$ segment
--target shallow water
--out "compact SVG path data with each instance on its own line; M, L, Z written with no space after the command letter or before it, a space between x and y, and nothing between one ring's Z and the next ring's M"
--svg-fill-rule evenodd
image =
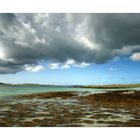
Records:
M79 95L72 97L65 99L64 99L60 97L41 99L36 98L32 99L23 99L21 98L17 100L17 99L13 97L12 99L8 98L0 102L0 126L30 126L63 127L70 127L68 126L77 127L77 126L84 127L97 127L102 126L100 127L115 126L140 126L140 111L139 107L123 108L108 108L101 106L94 106L94 105L87 102L83 102L79 99Z
M106 92L110 90L119 90L117 89L103 89L79 88L59 87L0 87L0 96L1 94L0 103L0 126L47 126L62 127L60 126L66 127L70 126L77 127L75 126L90 127L96 127L100 126L104 127L109 126L140 126L140 108L136 106L133 106L129 108L109 108L102 106L97 106L92 103L86 102L81 101L79 97L94 93ZM8 96L11 95L15 95L35 93L48 92L51 91L79 91L76 96L65 99L58 97L47 98L43 99L39 99L35 97L32 99L28 99L20 98L21 99L14 98L17 96ZM140 88L132 88L136 90L140 90Z
M65 87L57 87L41 86L43 87L39 86L37 87L29 86L25 87L27 86L0 86L0 96L9 95L16 95L25 94L38 93L47 92L62 91L78 91L82 93L81 95L88 95L86 94L93 93L101 93L106 92L112 90L122 90L122 89L105 89L89 88L81 88ZM124 91L125 90L129 89L132 90L130 89L135 90L140 90L140 88L123 88ZM83 93L84 91L84 94Z

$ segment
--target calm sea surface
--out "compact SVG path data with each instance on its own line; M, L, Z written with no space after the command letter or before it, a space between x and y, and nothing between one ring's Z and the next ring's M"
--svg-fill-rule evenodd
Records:
M122 89L105 89L89 88L81 88L65 87L47 87L49 86L41 87L32 87L26 86L28 87L22 86L18 86L20 87L14 86L1 86L0 89L0 96L9 95L15 95L24 94L39 93L47 92L60 91L78 91L82 93L80 94L98 93L106 92L112 90L122 90ZM123 90L126 89L135 90L140 90L140 88L123 88ZM86 92L88 93L83 93L81 92Z

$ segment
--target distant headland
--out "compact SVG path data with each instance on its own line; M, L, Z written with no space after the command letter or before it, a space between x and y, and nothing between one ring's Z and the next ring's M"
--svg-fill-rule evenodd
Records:
M103 89L106 88L104 89L109 88L133 88L140 87L140 83L134 84L115 84L101 85L51 85L47 84L49 85L45 84L34 84L30 83L16 84L6 83L0 82L0 86L35 86L33 87L38 86L36 87L40 86L44 86L55 87L76 87L80 88L78 87L83 88L100 88L98 89L103 88Z

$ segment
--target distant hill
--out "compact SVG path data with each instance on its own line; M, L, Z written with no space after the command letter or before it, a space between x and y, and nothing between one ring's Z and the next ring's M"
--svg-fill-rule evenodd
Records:
M12 84L4 83L0 82L0 86L12 86Z
M0 86L48 86L46 85L34 84L12 84L0 83Z
M4 83L0 82L0 85L5 85L7 83Z
M0 82L0 86L28 86L37 87L42 86L55 87L72 87L74 86L70 86L58 85L47 85L43 84L45 85L41 84L32 84L28 83L22 84L14 84L4 83Z
M91 85L85 86L81 86L81 88L131 88L140 87L140 84L114 84L110 85Z
M47 85L43 84L45 85L41 84L32 84L28 83L22 84L14 84L4 83L0 82L0 86L28 86L37 87L41 86L42 88L42 86L55 87L66 87L81 88L104 88L102 89L106 88L104 89L109 88L131 88L140 87L140 84L119 84L105 85L84 85L86 86L82 85L84 86L76 85Z

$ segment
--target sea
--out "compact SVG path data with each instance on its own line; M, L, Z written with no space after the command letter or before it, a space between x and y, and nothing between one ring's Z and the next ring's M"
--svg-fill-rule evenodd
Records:
M102 93L110 91L119 90L140 90L140 87L134 88L122 88L116 89L118 88L114 89L116 88L107 89L93 88L87 88L71 87L59 87L43 86L0 86L0 96L14 95L29 94L43 93L48 92L53 92L58 91L56 92L67 91L76 91L84 95L98 93Z

